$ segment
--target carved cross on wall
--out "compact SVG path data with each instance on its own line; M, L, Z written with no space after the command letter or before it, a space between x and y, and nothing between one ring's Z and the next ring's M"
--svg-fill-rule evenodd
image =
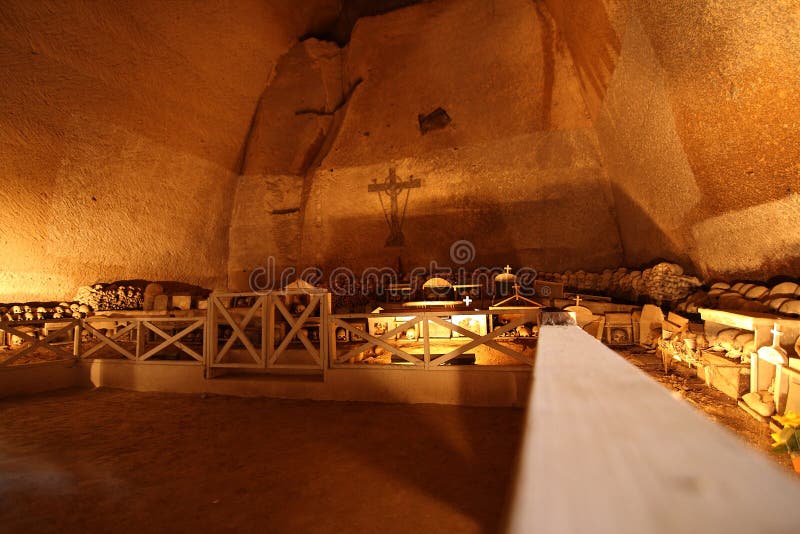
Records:
M406 180L398 179L395 168L390 168L388 176L379 184L376 178L368 187L368 192L377 192L384 214L385 219L389 227L390 233L386 240L385 246L403 246L405 241L402 229L411 188L421 188L421 180L410 177ZM398 200L404 190L406 193L401 213ZM388 206L384 203L383 192L389 199Z

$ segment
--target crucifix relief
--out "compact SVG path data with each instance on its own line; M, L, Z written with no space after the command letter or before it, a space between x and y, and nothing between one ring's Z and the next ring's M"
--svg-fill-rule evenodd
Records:
M384 214L385 219L389 227L390 233L386 240L385 246L403 246L405 240L402 229L411 188L421 188L421 180L410 177L406 180L398 179L395 168L390 168L388 176L379 184L376 178L368 187L368 192L377 192ZM406 193L401 212L398 200L404 190ZM384 201L383 192L388 198L388 207Z

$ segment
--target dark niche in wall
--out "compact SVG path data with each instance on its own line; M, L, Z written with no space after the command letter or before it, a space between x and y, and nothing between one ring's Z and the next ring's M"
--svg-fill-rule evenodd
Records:
M430 131L444 128L451 123L451 118L444 108L438 107L433 111L425 115L421 114L418 115L419 126L420 130L423 135Z
M327 27L319 29L301 37L301 40L309 38L315 38L320 40L336 42L339 46L344 46L349 43L352 31L357 20L362 17L379 15L416 4L422 3L427 0L342 0L341 7L338 17Z

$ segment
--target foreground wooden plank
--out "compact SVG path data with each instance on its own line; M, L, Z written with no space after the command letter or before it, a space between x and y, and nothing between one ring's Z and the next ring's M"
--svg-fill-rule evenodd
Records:
M577 327L548 327L541 328L520 472L510 520L510 532L575 533L760 533L797 533L800 528L800 483L763 455L749 448L737 437L709 419Z

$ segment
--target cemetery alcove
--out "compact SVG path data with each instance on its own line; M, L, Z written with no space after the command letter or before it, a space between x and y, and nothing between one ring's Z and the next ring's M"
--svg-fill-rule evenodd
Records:
M190 377L188 393L313 392L321 399L474 403L525 406L540 322L572 322L572 317L519 305L519 288L507 276L499 302L478 294L479 310L470 305L470 286L455 276L445 294L421 295L431 321L417 319L402 275L395 283L386 317L369 316L371 299L359 293L343 304L357 317L336 323L332 364L323 325L329 314L320 295L219 296L251 289L257 279L282 290L285 270L360 273L401 264L433 274L443 269L528 268L552 291L586 294L594 303L548 298L594 326L594 337L625 348L638 336L631 303L643 296L656 304L677 299L689 315L711 301L797 316L800 293L776 291L775 278L800 279L800 106L800 22L794 2L688 2L681 0L260 0L173 2L146 0L43 2L5 0L0 7L3 82L0 86L0 208L0 298L3 356L51 337L27 324L49 302L59 317L78 291L100 280L173 280L198 289L199 295L158 295L159 321L145 313L146 289L119 283L105 300L138 307L126 320L87 316L78 302L55 332L64 360L40 368L75 373L91 367L97 385L146 388L165 370ZM313 369L313 380L305 376L243 378L242 363L265 375L276 352L312 357L282 363ZM475 429L454 448L431 447L435 430L410 443L470 463L476 437L492 434ZM128 347L112 361L78 361L87 324L96 348ZM447 505L468 511L481 496L465 497L462 489L434 484L433 496L448 494ZM456 349L500 331L501 361L476 345L445 361ZM403 374L416 365L422 388L409 387ZM332 375L352 386L329 396ZM403 468L392 478L415 478L414 468ZM398 369L397 374L378 370L377 360ZM488 360L507 369L474 369ZM723 335L746 347L746 335ZM380 451L375 471L383 470L387 455ZM366 335L380 340L363 351ZM156 352L170 344L168 362ZM427 373L432 359L442 372ZM503 453L478 455L493 461Z

